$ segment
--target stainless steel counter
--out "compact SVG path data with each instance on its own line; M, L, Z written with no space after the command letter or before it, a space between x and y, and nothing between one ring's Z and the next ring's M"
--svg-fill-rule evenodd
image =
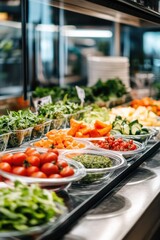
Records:
M64 240L109 240L134 239L138 240L147 239L147 240L152 238L152 235L155 225L160 217L160 211L157 205L159 201L160 197L160 150L157 154L146 162L145 162L125 181L124 185L118 188L110 195L105 199L96 207L90 210L72 229L64 238ZM156 200L159 196L159 198L156 202Z

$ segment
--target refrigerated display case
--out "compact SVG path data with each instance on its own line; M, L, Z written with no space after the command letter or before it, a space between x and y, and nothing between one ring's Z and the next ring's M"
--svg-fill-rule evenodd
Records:
M41 86L60 83L62 86L66 80L66 75L73 76L74 81L80 70L76 68L79 64L79 49L86 48L87 43L87 51L93 51L92 46L96 43L96 48L98 45L97 41L81 41L77 43L77 38L75 41L75 34L69 46L68 42L70 36L64 37L64 24L70 33L78 33L72 25L76 20L76 27L80 20L90 21L92 19L94 25L85 22L85 26L92 28L99 28L98 24L103 25L102 30L113 32L113 22L141 28L147 24L152 27L159 23L160 17L158 11L152 10L147 7L139 6L144 2L126 1L66 1L47 1L31 0L27 6L24 5L22 17L23 47L23 69L24 91L26 97L28 84L31 90L38 82ZM144 201L141 201L141 205L136 209L137 216L133 210L132 214L135 216L130 224L126 228L127 222L131 220L128 215L125 215L125 228L123 225L123 219L122 214L117 222L118 228L115 229L116 236L125 238L129 232L135 226L139 219L149 207L153 201L159 199L159 167L157 159L158 157L157 152L160 146L160 142L156 140L150 145L148 145L147 150L128 163L123 169L116 171L108 181L98 185L87 188L81 187L79 190L75 185L59 193L64 199L69 210L62 222L57 225L56 229L51 227L48 231L41 235L39 239L61 239L70 230L73 225L77 224L77 230L76 229L65 239L93 239L93 234L90 235L92 222L82 225L78 221L87 211L100 203L101 200L121 189L127 177L140 166L142 167L146 166L151 168L146 168L141 171L150 174L148 178L156 180L146 193L142 197ZM135 191L129 190L122 196L115 197L114 202L118 198L124 211L130 209L132 203L135 209L137 202L124 199L125 194L134 195L138 195L138 191L142 191L147 190L148 184L140 188L134 187ZM108 41L108 37L105 43L101 40L99 49L104 53L112 55L113 47L113 41ZM114 220L102 223L103 229L99 227L103 237L102 239L109 239L108 234L108 228L113 228ZM157 210L157 214L148 226L148 230L154 225L159 216ZM95 222L96 224L93 233L97 240L98 225L103 222ZM96 214L94 210L89 214L88 218L93 219ZM122 235L118 234L123 226L125 231L121 231ZM85 30L83 23L79 30ZM153 163L155 164L156 171L151 172L154 168ZM146 233L145 228L143 230L143 237ZM115 42L115 47L121 42ZM134 174L130 183L132 186ZM79 44L78 50L74 48ZM82 75L78 75L82 77L84 73L82 68ZM77 82L82 79L78 77ZM28 78L33 80L28 82ZM143 179L144 174L140 174ZM105 229L107 223L109 227ZM36 8L36 14L33 13ZM49 21L54 19L53 23ZM27 42L27 39L32 40ZM154 206L157 206L157 201ZM32 12L30 16L27 15ZM84 235L80 232L83 231ZM146 204L144 208L143 204Z

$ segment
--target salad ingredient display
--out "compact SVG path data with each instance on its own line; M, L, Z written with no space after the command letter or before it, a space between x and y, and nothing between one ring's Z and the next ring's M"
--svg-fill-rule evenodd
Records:
M76 103L67 101L67 100L65 97L62 101L58 101L54 104L51 103L41 106L38 110L39 115L43 116L49 119L65 118L65 114L73 114L83 109L82 108L78 103Z
M118 98L123 96L124 95L128 92L125 85L124 84L119 78L113 78L111 79L107 79L105 83L103 80L102 82L100 78L95 85L89 87L83 86L81 87L84 89L85 93L85 98L87 103L99 102L108 101L114 98ZM59 100L61 100L67 95L68 100L72 102L80 102L80 101L77 94L76 88L72 86L69 86L65 88L57 87L59 86L55 86L50 88L45 88L37 87L33 93L32 94L33 98L35 98L39 97L39 98L50 95L52 97L52 101L55 102Z
M66 177L74 175L74 171L73 167L69 166L67 162L67 161L59 159L57 154L56 151L52 151L54 152L49 151L44 153L40 153L36 150L33 148L28 148L23 152L11 153L7 153L2 156L0 160L0 170L1 170L14 174L22 176L34 177L39 178L47 178L54 177L53 174L56 174L60 176L58 177Z
M111 124L107 124L99 120L95 120L94 124L95 125L91 126L87 124L82 121L78 121L72 118L70 121L70 128L67 133L69 135L74 136L72 137L82 138L99 137L107 136L110 132L111 128L112 130L112 126Z
M80 154L72 158L75 160L82 163L85 167L86 168L105 168L110 167L112 166L112 162L111 159L105 156L101 155L85 154Z
M102 122L110 121L109 120L109 109L103 106L104 107L101 107L96 104L90 104L91 109L90 111L86 111L84 112L82 117L81 118L82 121L88 124L93 125L94 125L96 119L100 120Z
M124 119L120 116L116 116L116 117L112 124L112 129L116 132L118 132L124 135L141 135L148 134L149 132L149 130L147 128L143 127L143 125L138 122L140 121L136 120L132 121L131 122L126 119L126 118Z
M80 183L85 184L95 183L105 179L106 176L110 174L109 171L107 174L107 170L105 171L103 170L112 167L112 160L108 157L103 155L93 154L86 153L80 154L82 153L76 154L73 153L68 156L75 160L83 164L86 169L87 173L87 174L84 178L80 180Z
M63 199L57 196L55 192L40 188L38 185L34 184L28 186L16 180L13 187L9 188L0 188L0 216L1 214L0 223L0 232L11 231L24 231L32 227L41 225L45 224L50 221L55 219L66 211L66 207L64 206Z
M58 130L53 129L45 135L49 138L47 139L42 139L36 142L34 142L34 146L37 147L49 148L54 149L54 148L59 149L76 149L85 148L86 145L84 143L74 140L75 139L71 136L67 135L67 131L62 129Z
M150 110L159 116L160 116L160 101L149 97L145 97L141 99L135 99L131 101L130 106L136 109L137 108L140 106L144 106L149 110Z
M119 151L127 151L136 150L137 148L136 144L132 141L134 140L125 140L121 138L116 138L112 136L108 137L107 137L103 140L96 140L92 141L93 144L98 147L110 150Z
M122 107L112 108L110 111L110 115L109 113L110 118L115 119L115 118L117 115L123 117L121 118L125 118L129 121L134 121L136 118L139 122L139 123L143 125L144 126L152 126L157 127L155 126L160 126L160 120L159 120L157 115L152 111L147 108L148 107L143 106L139 106L139 107L135 109L136 108L130 107Z

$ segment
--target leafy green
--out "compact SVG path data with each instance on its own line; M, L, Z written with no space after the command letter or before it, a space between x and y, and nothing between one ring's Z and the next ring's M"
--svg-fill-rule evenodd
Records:
M64 202L63 204L63 199L58 197L55 192L50 191L45 189L41 189L38 185L34 184L30 186L25 185L18 181L16 181L13 188L4 188L0 189L0 231L18 230L21 231L37 225L41 225L50 221L64 213L65 209Z
M77 103L72 102L68 101L66 97L63 100L59 101L58 101L54 104L49 103L42 106L38 109L38 112L39 116L42 116L49 119L53 119L64 118L65 116L65 114L73 114L81 110L82 109L80 105Z
M5 115L1 116L0 117L0 134L2 134L10 132L9 123L9 118Z
M81 120L82 120L87 123L93 125L96 119L98 119L103 122L105 122L109 120L109 109L108 109L105 107L101 107L96 104L92 104L91 106L90 104L90 108L87 112L87 109L83 114L81 118Z
M38 124L43 123L45 122L45 118L42 116L37 115L34 113L29 109L25 109L25 110L14 111L10 111L8 114L9 122L9 128L12 130L18 130L25 129L29 127L32 127Z
M114 78L112 79L108 79L104 82L102 82L100 78L95 85L89 87L85 86L81 86L81 88L83 88L85 92L85 102L87 103L91 103L105 101L109 101L109 100L121 97L125 94L127 93L127 91L126 87L123 83L119 78ZM53 103L54 102L64 99L65 95L67 95L67 97L68 101L80 103L80 101L77 94L76 88L72 86L69 86L65 88L58 87L58 86L54 87L46 88L37 87L33 92L32 94L33 98L39 98L50 95L52 99Z

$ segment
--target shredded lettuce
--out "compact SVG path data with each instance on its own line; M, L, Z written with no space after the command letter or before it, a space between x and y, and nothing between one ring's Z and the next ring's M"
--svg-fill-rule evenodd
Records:
M0 189L0 232L4 231L15 230L22 231L34 226L40 225L46 223L62 214L66 211L66 207L64 205L63 199L57 196L55 192L40 188L37 184L33 184L29 186L18 181L16 181L13 188L4 188Z

